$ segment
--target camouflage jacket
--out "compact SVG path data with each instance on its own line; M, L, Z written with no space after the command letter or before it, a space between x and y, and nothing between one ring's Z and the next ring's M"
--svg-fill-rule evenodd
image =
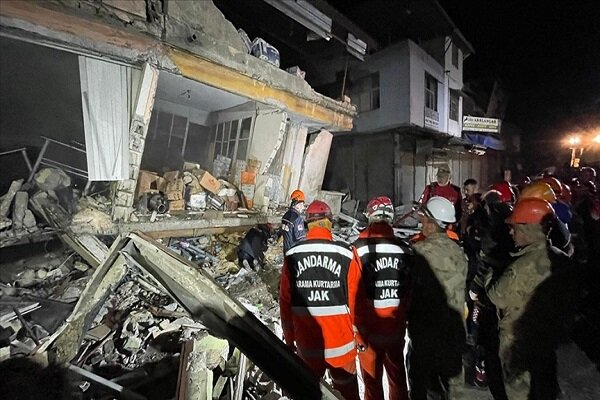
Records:
M501 317L499 324L500 329L506 333L512 335L513 323L520 317L535 289L542 281L550 275L551 271L551 262L547 255L546 242L541 242L533 243L513 255L519 257L512 262L499 278L496 283L487 287L487 294L492 303L498 308ZM492 280L489 278L488 283Z
M465 283L468 266L466 257L458 244L449 238L445 232L431 235L424 240L418 242L413 245L414 250L426 260L441 284L444 288L448 299L448 304L462 315L464 307L465 295Z

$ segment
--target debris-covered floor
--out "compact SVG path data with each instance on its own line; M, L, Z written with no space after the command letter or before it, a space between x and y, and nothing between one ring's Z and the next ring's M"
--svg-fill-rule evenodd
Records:
M141 269L130 266L124 279L101 303L98 311L93 317L71 366L70 376L74 384L73 389L81 398L103 398L123 387L133 392L132 398L162 399L171 398L188 386L178 384L182 374L197 375L199 370L212 372L214 382L212 398L234 398L234 394L241 390L246 394L242 398L282 398L282 390L225 340L212 336L202 324L196 321L159 285ZM94 271L81 257L58 241L13 248L0 267L1 289L2 359L36 353L70 314ZM278 304L275 299L282 260L282 246L271 246L267 253L265 266L258 272L239 268L232 260L242 234L221 234L196 238L164 240L174 252L182 254L210 275L272 331L280 335ZM244 387L237 387L240 375L244 377ZM240 374L240 368L246 368L246 374Z
M177 237L161 235L157 242L143 235L95 236L89 232L115 229L110 217L110 200L101 193L82 197L70 189L70 178L56 170L45 169L29 184L16 180L0 199L0 356L3 377L12 381L27 377L25 385L35 399L41 389L51 398L104 399L286 399L290 390L314 390L325 398L337 398L328 386L315 380L283 343L277 298L283 257L282 243L271 240L262 266L256 270L239 268L237 250L245 230ZM575 344L559 349L560 378L564 399L591 399L600 392L598 371ZM343 203L333 235L338 239L353 241L364 223L357 214L357 202L350 201ZM163 221L169 218L194 220L223 210L212 209L182 216L138 210L141 220ZM489 392L465 387L460 396L475 400L491 398ZM415 233L408 225L395 231L400 237ZM410 207L399 214L402 220L410 214ZM268 370L273 379L256 364ZM55 371L41 367L57 366ZM57 382L48 389L47 382ZM84 228L96 224L88 231Z

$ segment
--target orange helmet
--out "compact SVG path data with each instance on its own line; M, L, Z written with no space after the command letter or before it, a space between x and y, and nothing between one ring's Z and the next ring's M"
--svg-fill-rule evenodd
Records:
M325 202L318 200L314 200L308 207L306 211L306 221L309 222L315 221L326 218L332 220L333 216L330 208Z
M301 190L297 189L292 192L290 198L292 202L297 202L295 203L304 202L305 200L305 196L303 192Z
M506 221L509 224L539 224L549 215L554 215L554 211L551 205L547 201L540 198L532 197L527 198L522 198L518 200L514 207L512 214Z
M556 202L557 198L555 193L547 182L537 181L523 188L520 195L520 199L529 198L539 198L544 200L550 203Z
M547 183L552 189L555 193L557 197L561 196L562 189L562 185L560 181L556 178L551 176L547 176L542 178L538 181Z

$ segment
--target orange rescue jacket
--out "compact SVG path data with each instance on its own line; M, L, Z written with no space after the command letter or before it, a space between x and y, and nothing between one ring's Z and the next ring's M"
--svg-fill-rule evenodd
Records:
M357 303L364 302L364 292L361 288L361 267L360 260L354 247L342 242L333 242L330 230L320 227L312 227L307 234L307 239L298 243L286 252L281 277L279 302L284 338L288 345L296 344L298 354L303 358L321 358L334 367L341 367L354 360L356 353L354 318Z

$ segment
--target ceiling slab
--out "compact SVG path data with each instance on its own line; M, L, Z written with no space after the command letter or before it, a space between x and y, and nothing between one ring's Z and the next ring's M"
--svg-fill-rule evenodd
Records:
M161 72L159 76L156 98L158 99L208 112L223 110L248 102L250 99L223 90L180 76L166 72Z

